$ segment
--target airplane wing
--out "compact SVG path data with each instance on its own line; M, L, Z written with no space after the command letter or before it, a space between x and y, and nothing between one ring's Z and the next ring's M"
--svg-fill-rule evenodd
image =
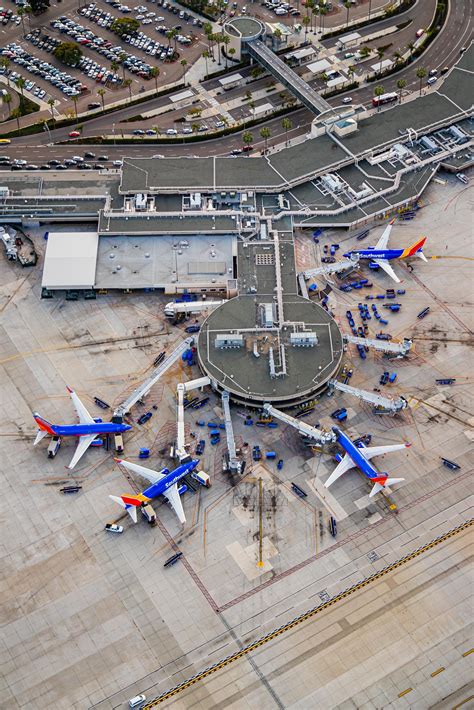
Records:
M394 445L383 446L369 447L364 447L359 450L363 457L367 460L371 460L373 457L403 449L410 445L404 444L398 444Z
M68 467L69 469L73 469L87 450L97 435L95 434L89 434L80 436L75 452L71 461Z
M356 465L347 453L330 476L325 483L325 487L329 487L333 483L342 475L351 468Z
M387 226L379 239L379 240L374 248L378 250L383 250L387 248L388 243L391 231L395 220L391 220Z
M395 282L400 283L400 279L399 279L387 260L374 258L372 261L379 265Z
M129 470L140 475L148 480L152 483L155 483L164 478L169 471L166 468L159 472L150 469L137 464L132 463L119 459L115 459L116 461Z
M78 396L73 390L68 387L68 390L71 396L72 401L78 417L81 424L90 424L94 423L94 419L83 404Z
M183 524L185 524L186 520L180 496L178 492L178 487L176 483L163 494L168 500L172 506L179 520Z

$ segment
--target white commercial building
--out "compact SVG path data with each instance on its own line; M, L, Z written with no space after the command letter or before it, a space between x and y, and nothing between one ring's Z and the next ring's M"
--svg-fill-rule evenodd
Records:
M93 289L95 282L96 266L99 242L98 232L50 232L48 237L42 281L42 287L51 290Z

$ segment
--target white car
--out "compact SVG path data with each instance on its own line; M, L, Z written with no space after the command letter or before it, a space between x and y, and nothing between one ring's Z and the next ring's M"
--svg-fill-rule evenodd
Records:
M108 522L105 526L105 530L109 532L120 534L123 533L124 528L121 526L115 524L109 523ZM130 706L133 707L135 706Z
M427 84L430 85L434 84L437 80L437 78L436 76L432 76L427 80Z
M173 136L178 134L177 130L172 128L166 130L166 135L168 135Z
M462 182L463 184L467 184L469 183L469 179L462 173L457 173L456 176L456 178Z
M130 708L134 708L140 706L146 699L146 698L145 694L142 694L135 696L129 700L129 706Z
M352 97L345 97L342 99L342 103L344 104L348 104L352 103Z
M114 160L113 162L113 166L118 167L122 167L123 163L122 160Z

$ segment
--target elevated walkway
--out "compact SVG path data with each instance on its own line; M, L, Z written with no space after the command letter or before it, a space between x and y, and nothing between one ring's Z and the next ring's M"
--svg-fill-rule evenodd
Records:
M319 114L331 110L330 104L323 98L289 67L261 40L255 40L246 44L250 55L279 81L293 94L300 100L303 105L315 114Z

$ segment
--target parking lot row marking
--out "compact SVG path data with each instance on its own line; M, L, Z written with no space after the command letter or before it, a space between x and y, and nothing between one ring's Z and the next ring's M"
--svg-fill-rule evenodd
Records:
M356 592L379 580L388 574L468 529L474 524L474 519L471 519L447 532L367 578L355 584L327 601L304 613L252 643L209 667L192 677L158 696L153 700L143 706L143 710L150 710L160 704L238 660L285 633L291 630L320 613L351 596ZM411 691L411 688L403 691L402 695Z

